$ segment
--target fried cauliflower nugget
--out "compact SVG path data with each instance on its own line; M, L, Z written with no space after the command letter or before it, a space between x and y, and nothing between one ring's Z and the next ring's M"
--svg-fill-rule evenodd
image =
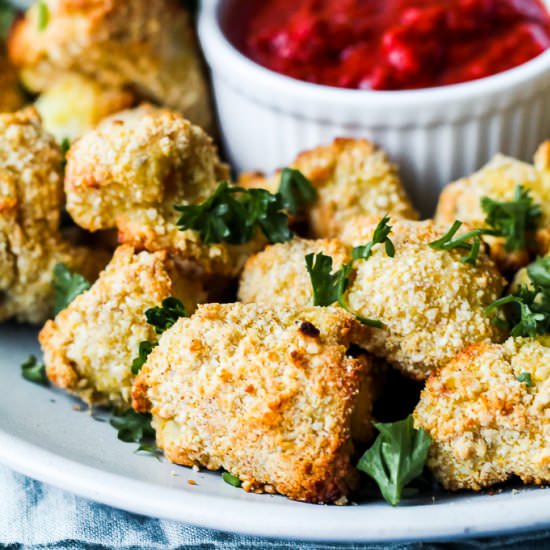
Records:
M106 87L89 78L76 74L68 74L59 79L38 98L35 105L41 116L45 129L56 137L58 143L66 139L73 141L95 127L103 118L132 106L134 99L130 92L119 89Z
M9 41L9 49L12 60L21 69L24 82L32 91L39 92L47 90L68 73L79 73L111 88L132 90L139 98L153 101L184 113L186 117L205 128L209 128L212 122L209 96L190 16L178 0L47 0L48 22L44 29L39 24L39 6L36 2L22 19L16 22Z
M13 318L23 322L39 323L44 321L51 312L54 296L52 277L54 264L61 262L90 279L94 279L106 260L102 252L92 253L86 248L73 246L62 238L59 232L60 215L63 197L62 186L62 153L52 137L43 131L37 112L33 108L0 116L0 321Z
M469 346L429 379L414 414L416 426L427 430L433 439L427 464L446 489L452 490L467 489L477 490L506 480L513 475L519 476L525 483L546 483L550 480L550 341L547 336L537 339L509 339L503 344L481 343Z
M311 253L315 254L322 253L333 258L333 269L338 270L346 263L351 260L351 248L334 239L310 240L296 238L289 242L269 246L259 253L252 256L248 259L241 275L238 293L239 300L245 303L257 303L264 304L274 307L293 307L298 308L313 305L313 292L311 282L306 267L305 256Z
M18 86L18 78L17 73L7 57L1 45L0 46L0 113L5 112L13 112L24 106L24 100Z
M363 338L364 328L340 308L270 309L254 304L204 304L190 319L181 319L164 334L135 381L133 392L133 407L140 411L152 413L158 444L172 462L188 466L202 466L214 470L222 468L241 478L245 491L277 492L294 499L312 502L332 502L346 496L357 485L357 473L353 466L354 438L363 440L370 435L372 397L371 362L367 356L351 353L350 346Z
M497 155L484 167L469 177L457 181L445 187L440 196L435 219L440 224L450 226L457 218L474 228L485 227L486 216L481 207L481 199L485 196L498 201L512 201L517 186L521 185L530 191L533 201L541 207L542 213L535 236L536 251L541 254L545 253L550 245L550 178L543 178L540 171L533 166L502 155ZM530 261L528 251L506 251L504 238L487 236L483 237L489 245L492 256L503 272L516 271ZM537 154L538 162L543 165L544 153L542 147Z
M204 293L200 283L185 276L166 252L149 253L145 252L136 253L132 247L123 245L117 249L111 261L90 290L79 296L53 320L48 321L39 335L48 376L52 383L77 395L88 404L111 404L122 409L130 407L131 386L134 376L131 371L132 360L137 357L140 341L156 341L155 328L147 323L145 313L147 309L160 305L165 298L174 296L183 302L188 312L193 312L198 302L204 299Z
M393 230L389 237L395 245L395 257L389 257L382 246L375 247L371 259L355 261L356 275L346 295L350 308L361 316L381 320L386 327L373 331L365 346L368 351L384 358L408 376L421 380L445 363L468 344L485 340L501 341L504 335L484 313L484 309L501 296L505 282L494 264L485 252L480 253L475 266L461 261L464 251L460 249L441 251L432 249L428 244L442 237L446 230L430 220L419 222L404 220L391 221ZM358 220L350 225L342 236L343 241L355 247L371 240L378 220Z
M357 215L382 216L388 213L395 217L401 218L418 219L418 215L406 194L398 175L396 167L390 163L386 153L367 140L337 138L331 145L318 147L300 154L290 166L301 171L312 183L319 193L315 203L309 207L306 213L312 236L316 238L327 238L338 237L346 224ZM279 173L267 180L258 174L243 174L239 182L246 187L264 187L273 192L277 191L279 183Z
M187 259L196 261L209 273L233 275L240 270L249 253L256 251L261 244L254 242L240 246L222 244L204 245L198 232L192 230L180 231L175 223L179 216L173 205L200 203L206 200L216 189L220 180L228 178L228 167L220 161L213 142L202 129L191 124L180 115L168 110L146 106L122 112L101 122L95 130L88 133L75 143L68 154L65 185L68 211L78 225L91 231L118 227L120 241L138 248L153 251L167 249Z

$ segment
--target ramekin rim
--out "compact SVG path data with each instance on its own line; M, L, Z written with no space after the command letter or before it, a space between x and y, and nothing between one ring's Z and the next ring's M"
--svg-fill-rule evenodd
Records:
M370 106L381 105L387 106L412 107L422 104L436 104L468 101L514 88L540 77L547 72L550 80L550 49L519 66L491 76L458 84L414 90L376 91L349 89L333 87L306 82L277 73L258 64L239 51L229 40L221 27L217 11L224 0L204 0L200 9L198 29L202 47L208 64L215 70L221 69L225 73L237 71L251 76L255 73L258 80L265 88L274 87L279 92L285 91L294 98L299 97L336 104L342 103L363 105L368 102Z

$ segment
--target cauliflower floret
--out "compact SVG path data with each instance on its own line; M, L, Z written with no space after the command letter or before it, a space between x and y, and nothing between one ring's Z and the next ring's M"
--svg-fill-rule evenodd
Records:
M21 70L23 80L28 88L35 92L47 91L68 73L78 73L97 81L101 85L111 88L132 90L138 98L154 101L181 112L188 118L205 128L209 128L212 122L209 95L189 14L178 0L47 0L48 21L44 29L39 24L39 6L36 2L23 18L15 23L8 45L11 59Z
M537 339L509 339L503 344L480 343L469 346L429 379L414 414L416 426L424 428L433 439L428 465L445 488L452 490L467 489L478 490L509 479L513 475L519 476L525 483L546 483L550 481L550 352L548 336Z
M62 153L52 137L43 131L37 111L30 109L0 116L0 320L14 318L22 322L41 323L51 314L54 295L52 276L54 265L61 262L92 281L106 262L106 257L101 251L93 252L86 248L73 246L61 237L59 227L63 196L62 183Z
M132 360L138 356L139 344L143 341L156 341L155 329L146 322L145 310L160 305L164 299L172 296L181 300L189 313L193 312L198 302L205 298L201 284L180 272L174 262L166 252L147 253L135 253L133 248L123 245L117 249L111 261L90 290L79 296L53 320L48 321L40 333L40 342L42 346L48 376L54 384L75 394L89 404L112 404L121 409L130 407L130 389L134 376L131 371Z
M353 466L354 438L363 440L371 434L372 383L370 357L347 352L351 345L360 340L365 329L354 318L338 308L272 309L253 304L204 304L190 319L181 319L164 334L135 381L133 392L133 407L141 411L151 411L159 445L171 461L188 466L198 465L215 470L222 467L241 479L243 488L248 491L278 492L294 499L315 502L332 502L346 496L359 479Z

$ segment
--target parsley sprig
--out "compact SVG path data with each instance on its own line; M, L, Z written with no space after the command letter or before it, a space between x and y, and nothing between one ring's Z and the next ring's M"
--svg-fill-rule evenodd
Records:
M466 255L462 256L461 261L475 266L479 255L483 236L490 236L501 237L505 239L505 247L507 251L524 250L529 248L528 236L536 229L538 220L542 214L540 205L535 204L530 195L529 191L519 184L515 190L513 201L503 202L496 201L488 197L482 197L480 206L486 215L485 223L488 227L471 230L457 237L456 235L462 225L462 221L456 220L444 236L430 244L430 247L436 250L450 250L458 248L467 251Z
M183 303L178 299L174 297L168 297L163 300L161 306L150 308L145 311L145 315L147 322L155 328L155 332L160 335L174 325L179 318L188 317L189 315ZM132 361L131 368L132 374L137 375L147 360L154 348L158 345L158 341L152 341L146 340L139 344L138 356Z
M181 214L176 223L181 230L193 229L199 232L202 241L206 244L226 242L237 245L246 243L254 238L259 229L271 244L290 241L295 234L289 228L288 212L295 214L316 198L316 192L311 183L298 170L286 169L282 171L279 193L273 194L264 189L247 189L231 185L227 182L221 182L214 193L205 202L195 205L176 205L175 209Z
M387 255L391 257L395 256L395 248L389 237L392 229L389 224L390 218L385 215L375 229L372 240L365 245L354 248L352 252L352 260L342 266L340 270L333 272L333 259L329 256L322 253L311 253L305 256L306 268L310 277L313 291L313 300L314 306L329 306L337 302L343 308L352 314L364 324L376 328L383 328L384 324L380 321L363 317L352 310L346 299L345 293L349 286L353 272L354 262L360 259L368 260L371 256L374 246L383 244Z
M0 42L6 39L9 33L9 30L14 19L17 13L15 9L10 3L5 0L0 0Z
M504 310L506 321L497 316L493 316L493 322L502 328L510 331L510 335L514 337L532 337L550 332L550 256L540 259L528 266L527 271L530 281L530 285L521 285L511 294L497 300L484 310L485 314L489 315L500 309Z
M380 433L371 448L367 450L358 462L357 468L370 476L377 484L385 500L395 507L401 501L405 487L412 481L422 474L427 458L431 442L431 436L423 429L415 430L413 422L413 418L410 416L403 420L393 423L373 423Z
M117 436L119 440L128 443L138 443L139 445L135 452L145 452L157 458L161 455L161 451L156 447L155 440L155 431L151 424L152 416L148 413L139 413L131 409L115 414L110 421L111 426L117 430Z
M55 265L53 272L53 284L55 292L54 305L54 315L57 315L59 312L68 307L71 302L78 296L90 288L90 283L81 275L72 271L63 263L59 263Z
M46 372L46 368L44 364L38 361L34 355L31 355L21 366L21 374L24 379L33 383L45 386L49 385L49 381Z

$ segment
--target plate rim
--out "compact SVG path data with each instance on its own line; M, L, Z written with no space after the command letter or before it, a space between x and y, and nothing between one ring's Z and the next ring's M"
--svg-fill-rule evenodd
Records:
M446 505L445 510L431 509L429 504L390 508L376 508L377 523L367 516L366 525L350 525L346 514L357 516L368 507L344 507L309 505L309 509L282 505L267 501L259 506L257 502L237 501L221 496L194 494L117 474L67 458L26 441L6 431L0 425L0 462L18 472L84 498L136 514L181 522L200 527L244 535L268 538L317 542L372 542L437 541L466 538L507 535L550 527L550 507L538 505L522 506L519 493L517 506L507 499L500 507L465 499L452 504L456 513L450 514ZM550 491L529 491L529 500L550 502ZM348 534L329 526L344 518ZM434 527L434 510L448 518ZM470 520L457 520L461 507L465 509ZM425 518L430 509L431 524L427 527L425 521L411 521ZM497 512L486 516L488 506ZM384 518L390 518L395 513L394 521L379 521ZM514 513L506 513L510 505Z

